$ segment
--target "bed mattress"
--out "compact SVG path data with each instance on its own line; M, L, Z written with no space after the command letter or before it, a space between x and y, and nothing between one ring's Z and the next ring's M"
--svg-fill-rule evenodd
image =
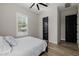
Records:
M43 40L37 38L31 37L25 37L16 39L17 41L17 45L13 47L11 53L5 55L12 56L36 56L40 55L41 52L45 51L46 47L47 47L47 43Z

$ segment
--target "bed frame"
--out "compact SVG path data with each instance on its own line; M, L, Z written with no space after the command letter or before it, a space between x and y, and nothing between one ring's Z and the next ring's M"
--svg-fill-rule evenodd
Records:
M48 52L48 43L47 41L47 46L45 51L40 54L39 56L42 56L43 54Z

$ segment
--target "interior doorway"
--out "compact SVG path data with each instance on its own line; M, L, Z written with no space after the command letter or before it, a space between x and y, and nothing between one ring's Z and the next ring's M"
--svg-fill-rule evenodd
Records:
M77 40L77 14L73 14L71 15L67 15L64 17L65 18L61 20L61 25L62 29L61 27L61 33L63 37L61 38L59 46L60 45L61 45L71 49L77 50L78 49ZM63 32L62 30L63 28ZM64 23L63 24L63 22L64 22ZM65 34L65 35L64 36L64 34ZM63 38L65 39L62 39Z
M48 40L49 42L48 37L48 17L44 17L43 20L43 40L44 40L47 42L47 46L46 50L48 53Z

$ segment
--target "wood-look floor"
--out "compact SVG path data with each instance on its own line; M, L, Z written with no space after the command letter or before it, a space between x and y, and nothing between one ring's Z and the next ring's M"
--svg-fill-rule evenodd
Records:
M50 43L49 44L48 48L48 52L43 54L42 56L79 56L79 47L78 49L77 44L69 43L62 42L61 44L57 45Z

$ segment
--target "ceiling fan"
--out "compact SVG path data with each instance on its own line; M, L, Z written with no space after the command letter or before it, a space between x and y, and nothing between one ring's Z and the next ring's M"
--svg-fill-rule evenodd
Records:
M43 3L34 3L29 7L31 8L35 5L36 5L38 10L40 10L39 5L41 5L47 7L49 6Z

